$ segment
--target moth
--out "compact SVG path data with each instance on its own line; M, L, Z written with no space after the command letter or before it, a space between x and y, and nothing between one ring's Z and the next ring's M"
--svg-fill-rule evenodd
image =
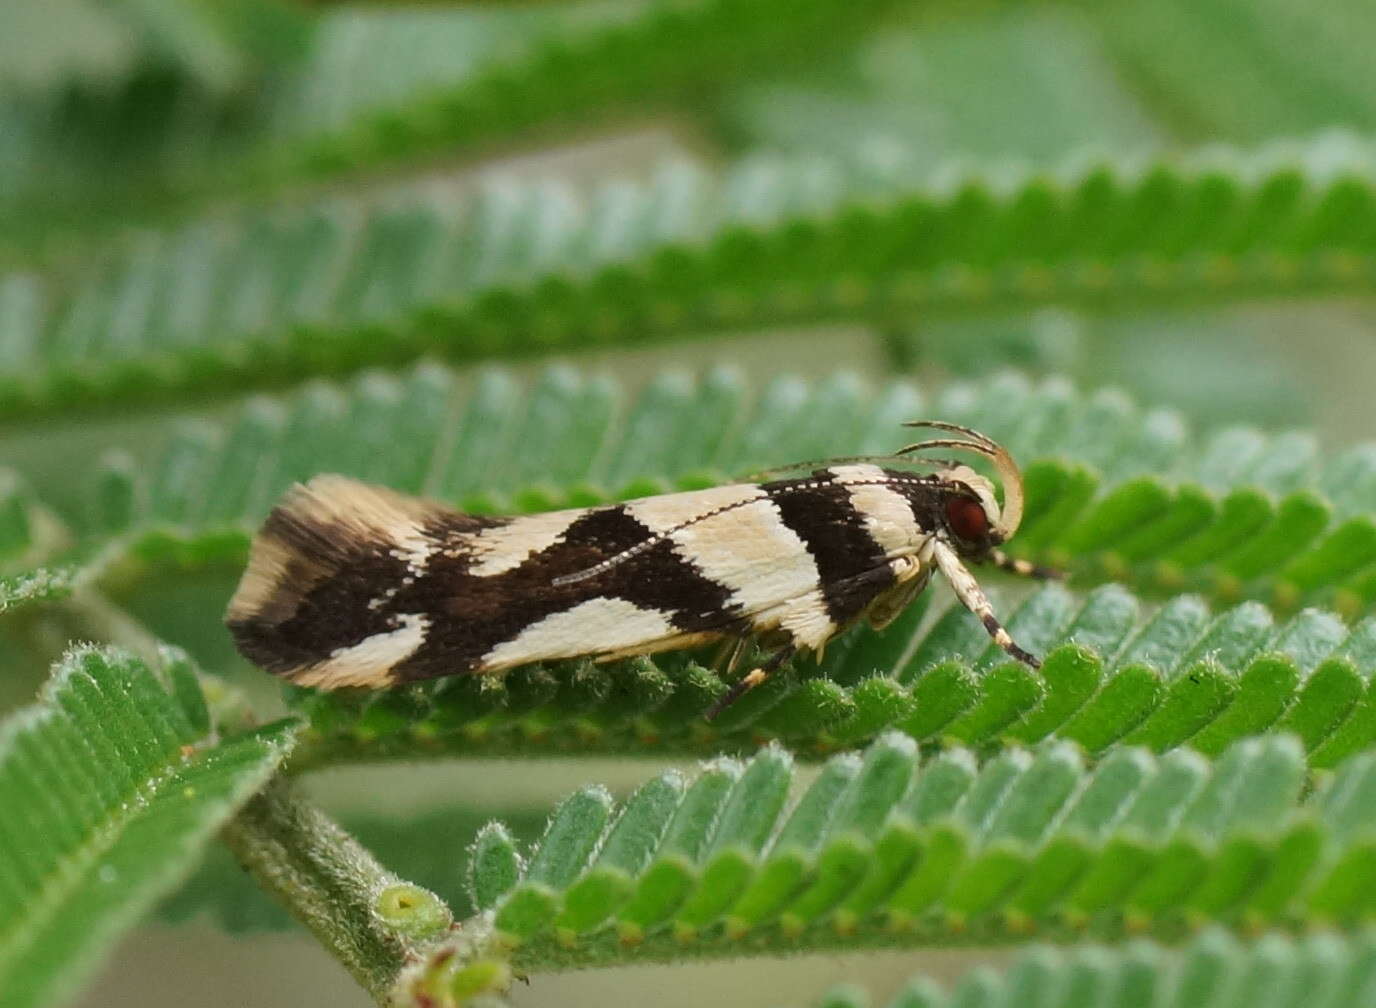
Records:
M966 562L990 563L1024 576L1050 574L999 549L1016 532L1023 512L1022 475L1007 450L966 426L930 420L906 424L958 435L917 441L889 456L836 459L794 477L648 497L607 506L514 517L477 516L336 475L321 475L288 491L252 542L247 568L227 610L226 623L241 654L256 664L297 684L324 688L393 686L454 674L491 674L534 662L581 657L608 660L720 642L730 653L730 668L751 639L774 649L766 660L734 684L709 713L710 718L799 652L821 653L829 640L861 619L884 628L920 593L938 570L999 646L1031 667L1040 663L1003 628ZM1002 506L990 480L962 462L925 455L939 449L965 450L990 460L1003 486ZM919 464L926 473L880 465Z

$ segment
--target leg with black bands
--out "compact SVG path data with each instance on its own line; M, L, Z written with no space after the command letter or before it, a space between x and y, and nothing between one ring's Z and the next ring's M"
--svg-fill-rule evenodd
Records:
M938 567L962 604L979 618L993 640L1010 655L1033 668L1040 668L1040 660L1016 644L994 614L991 604L974 578L962 563L958 556L948 545L938 542L932 552Z
M1011 557L1000 550L996 549L991 552L991 559L994 564L1002 569L1020 576L1044 580L1064 580L1065 572L1056 569L1034 564L1028 561Z
M712 721L747 692L767 680L769 676L794 655L797 648L793 645L787 645L775 653L761 665L733 684L709 709L705 716L707 721Z

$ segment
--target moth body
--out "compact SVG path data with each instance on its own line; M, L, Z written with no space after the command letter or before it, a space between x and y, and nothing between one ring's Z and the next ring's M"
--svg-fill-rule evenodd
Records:
M1009 640L961 558L992 561L1020 570L997 550L1021 507L1020 484L1000 509L991 482L967 466L945 461L924 474L865 462L838 462L792 478L656 496L602 507L509 518L473 516L339 476L324 475L291 489L269 516L251 547L249 564L226 617L239 651L258 665L301 685L385 687L457 673L497 673L527 663L584 656L609 659L749 637L780 646L779 661L798 651L820 651L835 634L863 618L880 627L895 618L938 569L1005 648L1027 661L1036 662Z

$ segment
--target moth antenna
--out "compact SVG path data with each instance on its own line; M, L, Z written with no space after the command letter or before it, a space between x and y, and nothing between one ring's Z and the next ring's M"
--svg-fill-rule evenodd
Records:
M835 457L798 462L788 465L750 472L743 477L746 481L757 482L766 478L794 471L838 464L862 463L909 462L916 460L894 453L883 455L863 455Z
M992 531L1003 541L1011 538L1021 523L1024 507L1024 488L1021 472L1009 452L995 441L972 429L941 421L924 420L907 422L903 426L926 427L963 434L973 439L969 441L954 439L932 439L915 443L899 450L900 455L933 448L962 448L984 456L992 461L1003 486L1004 499L999 522Z
M593 578L633 558L668 537L669 533L660 533L640 542L589 568L554 578L550 583L554 586L563 586L576 583Z
M901 456L901 460L911 463L920 463L949 469L961 464L959 460L946 458L922 457L905 456Z
M595 577L624 563L696 523L724 512L755 503L755 498L733 503L724 507L707 511L638 543L589 568L554 578L550 583L555 586L575 584ZM873 462L884 461L933 464L951 467L959 463L953 460L931 459L916 459L903 455L895 454L887 456L854 456L794 464L783 468L755 474L755 480L772 472L781 473L805 467L851 462Z
M1001 446L995 445L995 450L992 460L1003 485L1004 499L999 522L995 531L1003 541L1007 541L1016 531L1022 520L1024 505L1024 488L1021 472L1011 455Z
M930 439L910 444L899 449L896 454L905 457L913 453L933 448L961 448L973 451L986 457L993 457L993 451L980 442L975 442L962 439Z
M678 532L710 517L754 503L756 499L751 498L706 511L637 543L599 563L586 569L554 578L550 583L555 586L561 586L577 583L597 576L621 564L650 549L659 543L668 539Z
M927 428L962 434L984 445L992 450L997 450L1000 446L993 439L974 429L946 421L934 420L905 421L902 426L914 428Z

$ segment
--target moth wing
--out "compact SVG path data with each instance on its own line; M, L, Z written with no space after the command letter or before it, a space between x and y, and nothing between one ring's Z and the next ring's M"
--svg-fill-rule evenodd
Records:
M819 595L816 567L805 545L782 521L777 510L757 485L739 485L651 497L593 510L516 519L501 529L485 530L467 541L476 561L469 573L499 576L519 566L521 576L549 575L530 583L530 593L557 595L562 605L484 655L482 668L491 671L531 661L588 654L603 658L643 654L708 642L746 627L765 629L784 624L792 631L808 624L816 626L812 636L829 636L825 607Z
M495 671L534 661L589 655L602 659L649 653L708 642L736 628L755 606L735 598L735 587L753 577L739 555L727 556L720 548L719 537L737 528L741 506L759 495L758 488L730 487L653 497L600 508L512 519L508 525L480 532L464 542L473 559L466 573L497 585L510 576L521 580L524 598L512 598L511 609L518 610L529 600L543 600L543 613L482 654L481 670Z
M792 528L768 488L750 483L630 502L625 506L639 521L668 539L677 555L725 592L716 626L723 632L747 622L754 632L786 631L796 646L815 650L837 632L824 595L823 577L812 551L796 529Z
M516 518L483 518L338 476L322 476L288 491L251 544L249 563L225 617L241 653L262 667L305 685L378 685L467 671L491 672L532 661L572 657L640 654L699 643L730 633L784 631L798 647L818 649L887 587L888 568L875 558L836 567L837 548L826 521L842 522L837 494L818 482L792 488L782 508L769 487L747 484L653 497L601 508L569 510ZM830 566L813 556L820 542L834 556ZM855 604L836 610L838 589ZM848 545L838 553L859 560ZM861 535L848 512L851 534Z
M755 615L812 591L819 585L816 563L800 537L783 521L776 506L758 485L742 484L628 502L625 506L628 513L653 533L668 540L676 555L731 594L732 611L739 616Z
M387 685L386 671L424 643L424 620L414 614L397 617L367 603L390 587L370 579L370 570L421 564L435 546L434 528L479 531L489 520L459 514L440 504L330 473L290 487L251 542L247 567L227 608L226 623L240 652L260 667L306 685Z
M439 504L334 474L324 474L290 488L269 515L251 543L248 563L225 616L231 625L253 622L279 622L290 614L313 586L347 568L361 553L380 548L428 549L428 527L440 519L452 522L466 518Z

